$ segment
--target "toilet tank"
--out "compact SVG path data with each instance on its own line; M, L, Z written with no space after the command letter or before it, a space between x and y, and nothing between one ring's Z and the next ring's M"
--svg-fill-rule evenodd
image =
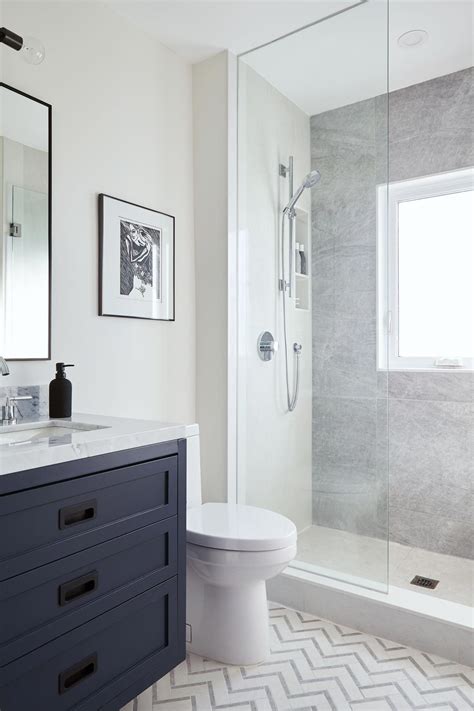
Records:
M202 505L201 488L201 477L200 454L200 441L199 434L187 437L187 454L186 458L187 474L187 508Z

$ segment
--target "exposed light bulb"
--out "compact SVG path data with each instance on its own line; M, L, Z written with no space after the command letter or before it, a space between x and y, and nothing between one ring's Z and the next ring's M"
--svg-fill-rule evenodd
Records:
M27 36L23 38L23 44L20 51L22 57L28 64L36 65L40 64L45 58L45 49L42 43L36 38Z

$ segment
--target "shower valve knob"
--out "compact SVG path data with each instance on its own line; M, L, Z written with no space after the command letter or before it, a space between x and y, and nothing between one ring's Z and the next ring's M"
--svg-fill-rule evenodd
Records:
M268 331L264 331L266 332L261 333L258 339L257 346L259 357L264 361L270 361L278 350L278 342L274 340L273 335Z

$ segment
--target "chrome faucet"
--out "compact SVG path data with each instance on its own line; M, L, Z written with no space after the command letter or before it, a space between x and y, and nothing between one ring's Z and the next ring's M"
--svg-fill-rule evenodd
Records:
M10 371L7 363L5 359L1 356L0 357L0 372L2 376L6 376L10 374Z
M16 404L17 401L32 400L32 396L27 395L25 396L10 396L6 398L5 404L2 408L2 425L13 425L17 423L17 411L20 412Z

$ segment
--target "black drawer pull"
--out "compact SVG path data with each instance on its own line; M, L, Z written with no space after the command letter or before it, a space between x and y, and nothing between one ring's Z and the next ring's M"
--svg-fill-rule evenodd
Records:
M98 574L96 570L60 585L58 589L59 605L63 606L72 601L96 590L98 585Z
M75 525L89 521L96 517L97 509L97 504L96 500L92 500L60 509L59 514L59 528L64 529L69 527Z
M59 684L59 692L60 694L64 693L84 680L96 673L97 669L97 654L93 654L63 672L59 674L58 680Z

